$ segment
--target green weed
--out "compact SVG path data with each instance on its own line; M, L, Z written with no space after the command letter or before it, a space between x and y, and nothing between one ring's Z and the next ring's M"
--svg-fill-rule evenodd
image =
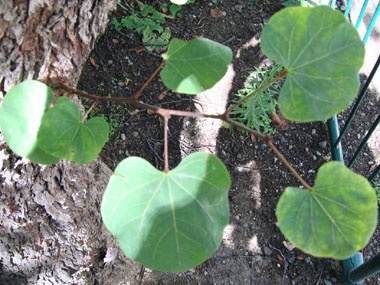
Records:
M97 91L99 92L103 92L105 89L104 83L99 83L97 86Z
M231 113L236 120L250 128L253 128L260 132L273 134L277 132L275 128L271 124L272 122L271 115L275 113L277 102L275 98L280 92L281 80L280 80L255 95L248 100ZM274 65L271 69L266 70L262 70L255 68L256 70L249 75L243 89L239 90L236 99L232 101L235 103L249 95L268 82L282 71L282 66L278 65Z
M122 126L127 125L127 120L129 116L125 115L129 113L128 104L126 103L117 104L116 106L109 102L101 102L96 105L88 116L88 119L95 117L100 117L104 118L107 122L109 126L110 130L110 137L112 137L117 130ZM87 112L91 105L91 101L84 98L82 101L85 107L85 111ZM105 97L109 98L112 96L108 93Z
M116 30L121 31L124 27L131 30L142 36L142 41L148 51L152 51L156 49L161 50L167 49L171 35L171 31L169 27L165 27L163 26L166 22L164 15L157 11L153 6L144 4L140 6L139 11L134 11L132 8L124 6L121 3L117 4L130 14L124 17L120 21L114 17L110 23ZM170 5L169 9L174 19L181 7L176 5Z

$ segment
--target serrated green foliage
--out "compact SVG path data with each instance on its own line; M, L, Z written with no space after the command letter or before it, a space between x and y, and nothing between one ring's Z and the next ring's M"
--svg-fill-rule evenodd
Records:
M81 114L78 106L65 97L61 97L57 101L54 107L49 110L44 116L38 134L38 145L46 152L54 156L74 161L78 163L90 163L101 150L108 138L109 130L108 125L103 118L95 117L83 123L81 121Z
M229 217L228 200L228 190L230 186L230 179L224 164L215 156L200 152L191 154L183 160L177 168L166 173L159 171L144 159L136 157L131 157L124 160L119 164L109 182L102 201L101 211L103 220L106 226L118 240L125 255L151 269L170 272L177 272L189 270L208 259L218 247L222 239L223 229L227 225Z
M141 5L139 13L127 8L120 4L119 4L123 9L127 11L130 15L124 17L119 21L115 18L112 19L110 23L116 30L121 31L123 27L134 31L138 34L142 36L142 40L147 50L152 51L156 49L161 50L167 49L171 35L171 31L169 27L164 27L165 19L153 6L144 4L145 5Z
M287 76L278 101L280 110L285 117L291 120L302 122L325 120L347 108L356 96L359 86L359 70L362 65L364 57L364 46L355 28L344 18L343 14L326 6L318 6L313 8L307 7L292 7L286 8L274 15L263 29L261 41L262 50L267 56L283 66L288 71Z
M53 99L53 93L49 87L38 81L31 80L23 82L15 86L8 92L3 101L0 110L0 127L5 140L13 151L17 154L24 157L29 158L32 162L44 164L52 164L57 163L59 159L48 154L41 150L37 142L37 135L43 116L48 109Z
M273 134L277 132L275 128L271 124L272 122L271 115L276 113L276 108L277 102L275 98L280 92L282 80L279 80L253 96L237 108L230 114L234 115L234 119L248 127L264 133L269 133ZM242 99L250 95L259 88L267 83L282 71L282 67L279 65L274 65L273 67L267 70L262 70L255 68L257 70L251 73L244 84L244 88L238 91L237 98L232 101L236 103Z
M315 184L311 192L303 189L289 187L282 195L277 206L276 213L280 230L291 243L305 252L318 257L331 257L337 259L344 259L349 257L366 245L374 231L377 223L377 199L375 191L364 177L354 173L339 162L330 162L325 164L319 169Z
M166 60L166 64L160 74L162 80L166 87L178 93L191 94L198 94L214 86L225 74L232 59L232 53L231 49L213 41L203 38L198 38L187 42L177 39L173 39L170 43L167 53L162 56Z

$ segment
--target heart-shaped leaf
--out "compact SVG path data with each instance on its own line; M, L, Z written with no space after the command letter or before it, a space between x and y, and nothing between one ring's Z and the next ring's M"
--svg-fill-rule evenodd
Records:
M102 117L95 117L81 124L81 114L78 106L65 97L61 97L57 101L54 107L52 108L44 115L40 129L38 133L38 144L44 151L55 156L74 161L78 163L90 163L100 151L108 139L109 129L107 122Z
M168 52L162 56L167 62L160 75L162 80L166 87L179 93L190 94L197 94L214 86L225 74L232 59L232 52L230 48L213 41L203 38L198 38L187 42L178 39L174 39L169 43Z
M20 83L11 89L6 95L2 103L0 110L0 127L5 140L11 149L18 155L29 158L32 162L44 164L53 164L58 162L59 158L50 155L41 150L37 143L37 135L41 122L43 116L48 109L53 99L53 93L49 87L38 81L31 80Z
M291 7L284 9L273 16L262 31L261 46L265 55L283 65L287 71L287 77L279 97L279 107L283 115L288 119L301 122L324 120L329 118L348 107L356 96L359 86L359 70L363 63L365 51L364 46L355 28L346 20L341 12L334 10L327 6L318 6L313 8L309 7Z
M276 212L280 229L287 239L298 248L309 254L319 257L331 257L337 259L344 259L349 257L366 245L374 231L377 223L377 200L375 192L365 178L352 172L340 162L330 162L325 164L319 169L315 184L311 192L303 189L289 187L280 198Z
M204 153L194 153L185 158L178 167L167 173L159 171L144 159L136 157L131 157L124 160L119 164L110 180L104 195L101 208L102 217L107 228L118 240L126 256L137 261L151 269L170 272L179 272L193 268L209 258L218 247L222 239L223 229L227 225L229 217L228 200L228 191L230 184L230 178L224 165L217 157Z

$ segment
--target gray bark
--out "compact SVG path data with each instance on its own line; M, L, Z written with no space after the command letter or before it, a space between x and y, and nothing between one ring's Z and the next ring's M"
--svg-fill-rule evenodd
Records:
M0 137L0 284L115 284L128 280L136 280L140 266L124 258L115 240L110 235L102 224L100 212L101 197L112 172L98 159L87 165L81 165L61 160L57 165L45 166L34 164L14 154ZM23 80L57 78L72 86L76 85L83 65L97 38L105 29L110 9L115 7L116 1L78 0L33 0L29 1L15 0L0 1L0 101L10 88Z

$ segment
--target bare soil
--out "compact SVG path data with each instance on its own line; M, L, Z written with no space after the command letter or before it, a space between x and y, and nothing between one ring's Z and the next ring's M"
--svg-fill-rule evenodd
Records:
M291 249L276 225L275 208L281 194L287 186L298 186L299 182L289 172L262 141L255 140L235 129L220 128L220 123L177 117L170 119L169 147L171 168L175 168L184 156L195 151L206 151L216 154L226 165L231 176L232 184L229 196L231 216L222 244L213 257L195 269L178 274L156 272L143 268L138 276L132 280L125 280L132 284L182 284L186 283L213 284L342 284L341 271L339 261L311 257L296 249ZM271 64L260 51L259 40L262 27L273 14L282 8L281 1L218 0L216 5L209 1L200 1L183 7L181 12L184 17L166 21L174 37L187 40L197 37L205 37L229 46L233 50L234 58L232 63L234 72L229 87L221 85L214 90L208 103L206 94L195 97L176 94L166 90L157 76L141 95L141 101L170 108L193 111L202 108L224 108L242 86L249 74L257 67L266 67ZM139 36L126 29L119 32L110 26L96 44L82 73L78 88L97 95L125 97L135 94L162 61L157 52L139 51L143 45ZM113 127L113 134L101 154L101 159L113 170L121 160L129 156L141 156L159 169L163 169L163 124L159 117L144 110L135 113L134 106L105 103L97 106L97 114L104 114ZM331 160L331 156L327 126L324 122L300 124L288 122L286 127L274 135L275 144L309 184L313 184L317 169L325 162ZM362 137L380 109L380 105L372 91L368 93L364 107L360 109L348 136L343 141L345 157L350 158ZM367 147L354 166L355 171L368 176L373 165L379 163ZM378 228L368 246L363 250L366 260L380 251L380 246L377 241L380 232ZM123 9L117 8L112 15L120 19L126 14ZM217 9L223 13L218 19L210 16L211 9ZM379 274L374 276L366 284L380 284ZM216 138L211 135L214 131L203 131L211 125L216 128ZM347 111L339 115L340 123L347 118ZM125 84L126 77L131 80L129 84ZM228 95L223 101L223 93ZM157 1L145 1L152 4Z

